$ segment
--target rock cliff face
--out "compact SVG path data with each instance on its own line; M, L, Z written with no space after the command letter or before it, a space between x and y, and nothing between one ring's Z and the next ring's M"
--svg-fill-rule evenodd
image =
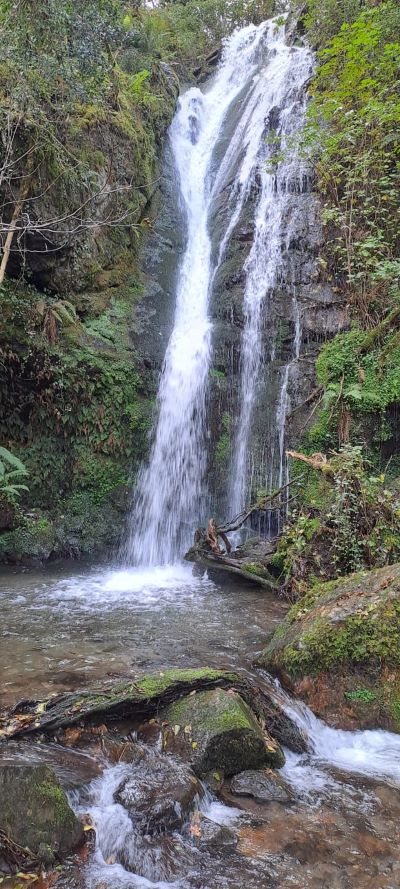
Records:
M308 175L290 183L291 193L281 231L281 270L278 283L263 303L261 325L261 365L249 442L249 464L252 468L252 495L277 481L280 457L278 436L279 412L283 412L286 429L285 439L288 446L297 442L306 425L312 406L299 407L309 396L315 386L314 365L321 343L346 326L346 310L340 295L324 282L318 267L318 257L323 245L323 239L318 198L314 192L312 176ZM244 324L243 300L245 283L243 270L253 242L255 210L259 195L259 188L256 182L233 233L227 252L216 277L211 306L213 325L213 369L211 373L210 410L212 419L213 441L210 451L211 488L215 490L222 506L226 495L230 457L235 420L240 414L240 372L242 361L242 335ZM220 212L221 219L229 211L222 201ZM283 385L287 385L287 393L283 393Z
M50 164L43 159L31 177L29 194L23 209L24 217L31 220L25 234L12 251L8 270L11 276L18 276L22 271L39 290L47 289L60 295L106 288L114 270L124 258L125 266L136 251L137 242L130 226L140 223L146 215L148 205L157 190L160 173L160 155L166 130L173 116L179 89L179 81L167 64L161 63L153 69L148 88L157 99L151 107L128 112L123 106L104 109L86 106L60 120L58 137L62 145L66 144L76 163L64 178L53 176ZM22 144L16 146L16 158L20 153L24 159L23 135ZM3 184L0 197L10 201ZM17 159L17 178L20 165Z

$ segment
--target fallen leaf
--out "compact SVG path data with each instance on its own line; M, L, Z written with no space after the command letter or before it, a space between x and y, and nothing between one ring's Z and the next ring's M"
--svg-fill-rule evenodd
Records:
M181 728L181 726L179 725L175 725L173 728L174 735L177 736Z

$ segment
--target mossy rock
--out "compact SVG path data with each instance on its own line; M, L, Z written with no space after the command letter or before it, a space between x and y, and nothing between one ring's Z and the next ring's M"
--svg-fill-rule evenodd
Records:
M167 750L174 750L187 758L198 775L204 775L216 769L229 776L246 769L259 768L267 764L274 767L281 767L284 763L284 756L277 742L269 736L264 734L253 712L238 694L233 690L216 689L193 694L177 701L161 713L162 721L168 724L164 727L164 745Z
M62 859L84 840L84 832L81 824L68 804L67 798L52 769L45 765L0 765L0 828L11 841L27 852L27 856L48 865Z
M263 652L258 662L261 666L278 674L286 684L305 699L312 709L332 724L346 728L382 728L400 732L400 563L384 568L361 572L327 583L313 586L304 598L295 604Z
M56 532L52 521L45 517L38 511L23 519L21 525L13 530L0 534L0 562L32 565L39 564L48 560L56 548Z

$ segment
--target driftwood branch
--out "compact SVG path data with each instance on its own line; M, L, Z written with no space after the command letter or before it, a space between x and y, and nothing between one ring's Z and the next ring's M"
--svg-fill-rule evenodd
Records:
M286 452L287 456L300 461L306 464L315 470L323 472L326 475L333 475L333 470L326 456L321 453L315 453L308 456L295 451L288 450Z
M269 512L277 510L285 506L286 502L281 501L277 503L274 501L292 486L297 484L305 477L305 473L277 489L270 494L263 497L256 503L224 525L217 527L216 530L217 534L222 537L228 533L233 532L241 528L254 512ZM293 500L294 496L290 498Z

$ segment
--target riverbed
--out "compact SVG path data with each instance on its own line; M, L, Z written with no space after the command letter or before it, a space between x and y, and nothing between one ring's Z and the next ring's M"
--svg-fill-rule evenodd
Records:
M223 803L207 792L198 804L210 819L227 824L239 839L236 851L194 851L186 837L177 834L173 846L174 880L165 881L162 841L156 857L144 859L138 874L131 874L113 859L113 843L121 843L120 807L113 804L113 790L120 779L117 766L108 761L98 743L85 750L98 777L79 775L78 759L75 778L71 781L77 747L64 774L64 751L53 744L40 750L40 757L59 764L60 777L64 775L76 811L90 813L98 837L94 851L70 863L57 880L58 889L150 889L217 889L266 889L270 887L311 889L400 889L399 819L400 815L400 737L383 732L338 732L323 725L299 702L292 701L267 675L254 672L251 661L286 612L286 604L252 584L230 581L221 585L207 577L193 575L191 566L181 564L168 568L120 571L110 566L89 567L51 566L44 570L8 570L0 578L2 705L11 704L23 697L39 697L87 685L103 677L136 676L170 666L229 666L244 672L261 687L274 688L278 699L308 736L307 754L286 753L286 764L282 773L295 795L290 804L256 802L231 797L226 785ZM23 759L38 755L32 742L25 742L9 754Z

